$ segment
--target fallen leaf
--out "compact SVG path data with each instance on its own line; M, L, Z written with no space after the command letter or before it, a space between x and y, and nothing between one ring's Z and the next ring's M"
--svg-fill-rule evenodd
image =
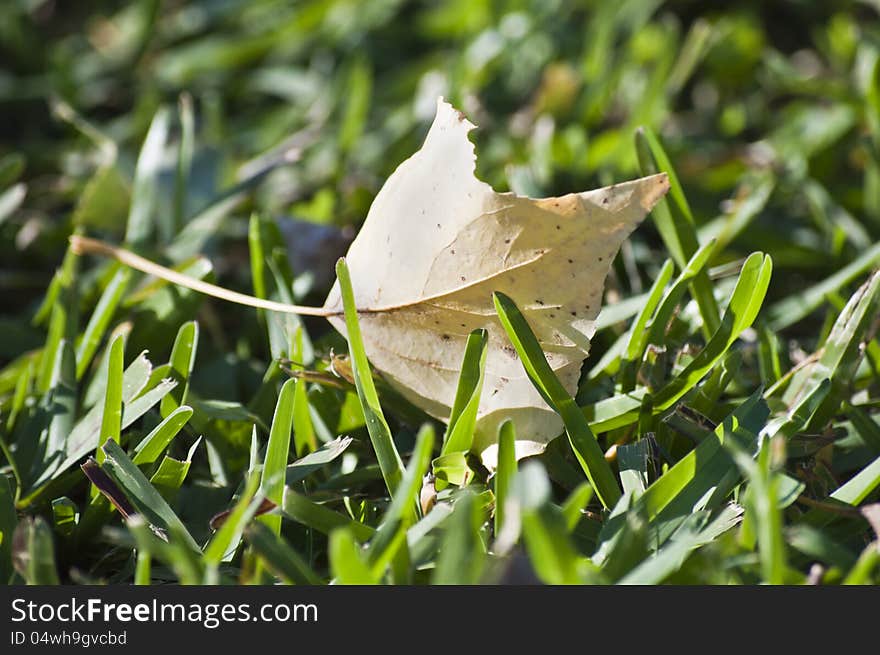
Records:
M488 466L494 466L497 430L504 419L512 418L517 426L517 457L535 454L562 431L562 422L532 386L498 320L491 296L499 290L516 301L537 335L551 365L567 389L574 394L600 308L605 278L622 242L670 187L666 175L660 174L587 192L540 200L497 192L475 177L475 150L467 135L474 125L440 98L435 119L422 148L397 168L375 198L364 224L346 255L367 354L371 362L402 395L435 417L445 419L450 414L468 333L480 327L489 331L488 355L474 447ZM330 322L344 335L341 298L337 281L323 306Z
M591 191L538 199L497 192L475 177L475 150L467 135L474 125L440 98L435 119L422 148L397 168L376 196L364 224L346 255L367 356L393 387L414 404L441 421L449 417L469 332L482 327L489 335L485 375L473 447L490 469L496 464L498 427L508 418L517 425L516 457L520 458L542 452L547 443L562 432L562 421L532 386L496 315L492 293L498 290L514 300L530 323L553 370L573 396L600 309L605 279L622 242L670 187L666 174L655 175ZM104 242L73 235L70 241L75 252L106 255L136 269L209 295L267 310L326 317L343 335L346 331L338 280L320 309L255 298L189 277Z

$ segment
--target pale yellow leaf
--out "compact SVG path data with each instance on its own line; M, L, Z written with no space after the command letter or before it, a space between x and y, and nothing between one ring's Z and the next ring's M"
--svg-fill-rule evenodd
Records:
M387 380L409 400L437 418L447 419L453 402L467 336L476 327L489 330L489 349L474 446L489 467L494 464L496 432L503 419L512 418L517 426L517 457L541 452L547 443L562 431L562 422L531 385L495 313L491 293L499 290L512 298L524 313L540 341L552 367L571 394L575 392L582 363L587 356L601 302L605 278L622 242L670 187L666 176L661 174L582 193L540 200L497 192L475 177L475 153L467 134L475 126L441 98L433 124L421 149L398 167L380 191L347 255L367 356ZM338 282L323 306L335 328L345 333Z

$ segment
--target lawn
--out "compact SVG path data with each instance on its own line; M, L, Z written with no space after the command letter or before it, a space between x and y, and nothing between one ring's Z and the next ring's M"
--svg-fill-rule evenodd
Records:
M880 582L880 52L880 9L875 2L785 0L720 3L648 0L592 1L216 0L65 3L46 0L0 2L0 550L0 582L18 584L386 584L875 584ZM591 346L573 393L552 372L533 311L504 294L486 295L496 332L472 332L456 375L451 419L437 420L372 363L370 321L351 292L371 269L341 262L385 180L424 143L441 95L475 123L476 175L496 190L537 198L560 196L666 172L671 189L623 244L611 265ZM498 457L481 459L473 425L487 373L484 354L504 338L562 426L544 452L517 460L513 453L530 431L515 413L492 434ZM341 291L337 330L322 318L244 306L173 284L81 246L93 238L222 289L288 305L321 306L335 282Z

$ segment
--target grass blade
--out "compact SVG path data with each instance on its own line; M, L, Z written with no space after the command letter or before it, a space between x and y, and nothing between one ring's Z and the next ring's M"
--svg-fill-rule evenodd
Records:
M87 370L102 338L106 331L126 291L131 275L131 269L121 266L115 273L105 288L90 318L76 352L77 369L76 373L77 379L81 379Z
M190 321L180 326L173 345L170 360L170 369L171 377L177 382L177 386L168 393L162 400L160 404L160 413L165 418L185 403L189 385L189 378L194 368L199 334L199 327L197 321Z
M250 525L245 532L245 539L269 569L276 575L289 584L304 585L317 585L324 584L323 580L315 573L304 559L284 540L263 524L256 522Z
M256 513L264 499L263 495L258 493L260 482L260 475L256 472L252 472L248 477L243 490L235 505L217 530L204 550L203 558L208 569L218 566L238 545L244 528Z
M157 196L159 171L170 125L170 113L164 107L155 114L142 147L137 161L134 178L131 203L125 237L125 241L136 250L142 249L153 233L153 212Z
M193 409L184 405L176 409L171 413L158 425L135 447L133 461L137 465L154 463L165 450L174 438L193 415Z
M101 446L109 439L120 444L123 407L123 361L125 341L123 335L118 335L111 343L108 355L108 374L99 437L99 446L96 452L96 459L99 464L104 461L104 453Z
M494 482L495 503L494 518L494 533L496 537L501 533L506 517L506 505L512 489L512 483L517 471L517 461L515 455L515 427L513 422L508 420L500 426L498 441L498 459Z
M293 411L294 395L296 380L288 379L282 387L277 402L267 445L262 478L261 489L267 500L279 505L283 502L287 466L290 453L290 442L293 417ZM281 517L277 515L268 515L261 518L272 530L274 534L280 534L281 524Z
M283 509L284 514L293 520L328 535L338 528L347 528L358 541L365 542L371 539L375 533L375 529L365 524L357 522L345 515L323 506L288 488L285 493Z
M699 250L699 242L691 211L675 171L661 144L649 127L641 127L636 131L635 138L637 152L642 176L664 171L669 178L670 186L669 195L673 202L674 210L670 208L669 203L664 197L660 199L651 214L667 248L681 269L685 268L687 261ZM720 314L712 290L711 283L706 273L702 272L696 275L691 286L693 296L698 304L704 325L704 331L707 336L715 332L720 324Z
M471 449L483 383L488 341L488 332L482 328L474 331L468 336L457 389L441 451L441 456L456 452L467 452Z
M393 497L402 479L404 472L402 461L394 443L389 427L382 411L372 378L358 322L356 306L348 270L344 259L340 259L336 266L336 272L340 287L344 307L346 327L350 349L352 370L373 447L388 490Z
M670 407L687 392L720 360L742 332L753 323L762 304L767 291L772 270L772 263L769 257L760 253L753 253L744 264L732 296L719 327L707 344L683 371L665 386L658 391L654 399L655 410L663 410Z
M56 585L60 584L55 558L55 553L51 528L42 517L24 519L19 523L12 538L12 558L16 570L28 585Z
M548 363L538 341L527 322L511 299L497 291L493 297L500 321L515 348L532 383L548 403L562 417L569 440L580 464L594 488L600 500L607 509L615 505L621 494L615 477L583 413L558 379Z
M195 552L200 553L200 549L182 522L162 496L132 461L128 457L118 444L111 440L103 445L105 460L101 468L123 492L134 508L152 524L170 533L175 532L184 540L185 544Z
M8 478L4 475L0 475L0 584L7 585L13 572L12 557L12 538L18 522L13 491Z
M337 528L330 534L329 543L329 556L332 573L337 583L347 585L374 585L380 583L380 578L374 574L370 566L365 563L361 548L353 531L347 528Z

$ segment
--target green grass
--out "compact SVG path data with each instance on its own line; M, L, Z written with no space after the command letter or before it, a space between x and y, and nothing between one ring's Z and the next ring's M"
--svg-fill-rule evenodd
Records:
M344 0L190 4L136 0L122 9L13 0L0 5L0 114L8 127L0 135L0 577L2 583L445 584L515 582L626 584L880 583L878 538L867 519L880 499L880 93L880 18L870 3L743 2L722 6L636 0L618 2L371 2L355 13ZM449 426L433 420L401 398L371 367L361 339L351 279L341 255L382 183L421 143L440 93L476 122L477 174L498 189L544 197L579 191L659 171L669 174L671 191L625 244L608 277L603 309L577 391L569 395L552 373L527 321L508 297L494 296L500 318L532 382L562 418L565 430L541 456L515 460L516 421L500 429L497 472L487 471L470 449L486 363L486 332L470 334ZM70 234L104 239L193 277L269 301L318 306L339 275L348 339L317 320L227 304L67 248Z

